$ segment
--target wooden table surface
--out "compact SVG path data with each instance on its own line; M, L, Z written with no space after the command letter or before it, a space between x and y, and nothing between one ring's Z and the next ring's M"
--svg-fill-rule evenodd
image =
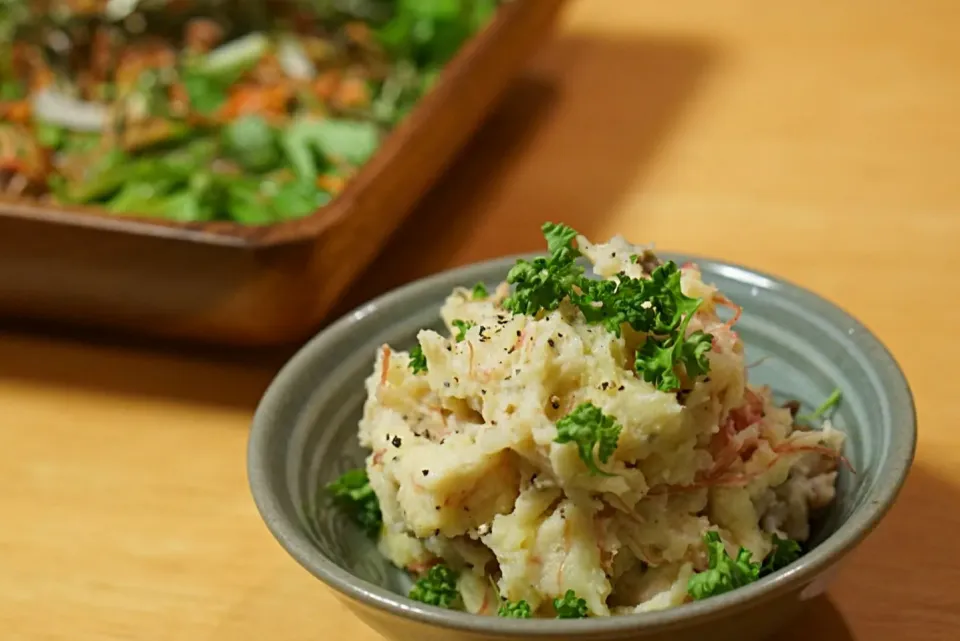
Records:
M897 506L844 567L834 587L780 641L956 640L960 631L960 572L956 533L960 527L960 406L953 397L953 369L960 363L958 277L960 270L960 4L952 0L812 0L808 2L587 0L573 4L557 37L537 57L499 110L353 294L352 302L441 268L539 246L537 224L546 219L563 220L600 239L617 232L667 248L714 255L780 274L843 304L885 340L904 367L918 400L921 431L918 459ZM85 335L6 329L0 338L0 465L6 485L0 496L0 638L19 640L294 641L324 639L379 640L282 551L260 521L246 486L244 454L250 413L285 354L229 355Z

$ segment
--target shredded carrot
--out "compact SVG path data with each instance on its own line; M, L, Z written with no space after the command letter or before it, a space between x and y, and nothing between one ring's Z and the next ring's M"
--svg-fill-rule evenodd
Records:
M388 376L391 353L390 349L387 345L383 345L381 349L382 351L382 369L380 381L380 385L381 387L386 384Z
M342 191L346 183L346 179L342 176L326 175L317 176L316 182L317 186L333 194L337 194Z
M773 448L774 451L781 454L785 454L803 452L814 452L829 457L837 459L839 461L853 473L856 474L856 471L848 459L834 449L821 445L792 445L788 443L783 443Z
M248 114L258 114L264 116L282 117L286 114L287 106L292 96L292 88L285 84L278 84L266 86L244 84L233 88L227 101L216 114L221 121L226 122Z
M734 303L724 295L717 293L715 293L712 300L717 304L734 310L734 317L729 320L724 324L728 329L732 329L733 325L739 320L742 314L742 307Z
M0 110L7 121L25 125L30 123L32 113L30 101L24 100L5 103Z
M330 100L336 93L341 81L341 75L339 71L334 70L319 74L312 84L312 91L316 97L324 101Z

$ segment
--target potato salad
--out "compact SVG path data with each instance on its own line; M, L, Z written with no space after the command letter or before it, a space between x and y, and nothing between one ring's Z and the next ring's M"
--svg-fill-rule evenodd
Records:
M361 444L370 450L365 469L351 472L328 487L334 498L376 537L383 555L417 579L410 596L426 603L491 616L583 618L659 610L736 589L794 562L809 536L811 513L833 501L844 436L826 418L839 393L811 415L797 417L798 403L777 404L769 389L748 384L743 344L735 328L741 308L704 280L696 265L660 261L651 250L618 237L597 245L564 224L543 225L549 253L539 259L518 261L504 283L454 289L441 309L447 332L420 330L416 345L405 352L384 344L376 353L358 433Z

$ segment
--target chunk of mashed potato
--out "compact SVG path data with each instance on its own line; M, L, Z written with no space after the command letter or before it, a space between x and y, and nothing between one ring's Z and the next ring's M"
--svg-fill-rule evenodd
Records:
M768 390L747 385L743 346L731 322L720 319L718 306L737 307L704 281L695 265L681 269L683 293L702 300L686 331L702 330L713 335L708 374L689 382L681 392L663 392L638 376L632 365L640 336L626 327L619 337L601 325L588 324L579 310L566 302L555 311L534 316L508 313L500 305L510 289L502 284L492 295L476 296L466 289L454 290L441 310L450 335L423 329L417 337L429 369L414 373L410 354L384 346L378 351L359 430L360 442L372 451L365 466L384 515L380 549L394 563L417 574L440 561L459 571L464 606L473 613L496 614L499 599L526 600L537 615L552 616L552 600L573 589L594 616L674 607L688 599L686 585L692 573L707 566L703 538L706 531L717 530L732 553L741 545L760 559L771 550L771 534L803 540L809 535L809 511L832 501L841 433L835 430L809 431L795 428L790 411L777 406ZM590 402L622 427L613 454L602 466L608 475L591 474L573 443L557 443L557 422L579 404ZM618 237L605 244L592 244L580 235L576 242L600 278L647 277L656 264L655 255Z

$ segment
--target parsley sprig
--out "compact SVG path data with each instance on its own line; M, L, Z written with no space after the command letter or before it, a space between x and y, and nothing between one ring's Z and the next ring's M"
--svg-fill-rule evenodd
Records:
M596 450L596 459L605 464L616 449L621 427L613 417L606 415L595 405L586 401L556 422L557 433L555 443L576 443L581 460L593 474L604 476L613 476L600 469L595 460L594 450Z
M588 615L588 608L585 600L578 597L573 590L567 590L563 597L554 599L554 605L558 619L573 619L586 618Z
M421 345L418 344L409 350L409 360L408 365L414 374L428 371L428 367L425 355L424 354Z
M504 308L516 314L536 315L556 310L565 298L579 309L588 323L601 325L619 337L625 324L647 336L637 353L634 366L643 379L664 391L679 389L681 382L676 370L681 367L690 379L705 375L709 369L707 354L712 346L712 336L701 331L686 335L689 322L702 300L686 296L681 290L681 272L675 263L667 261L655 269L650 278L633 278L621 272L615 280L594 280L586 277L583 268L576 261L582 253L572 244L578 233L569 226L547 222L541 227L548 246L550 256L518 261L508 274L507 281L514 286L514 293L503 301Z
M517 602L503 601L499 607L497 613L499 617L508 618L532 618L532 608L526 600L521 600Z
M687 591L695 600L699 600L731 591L749 584L790 564L800 556L801 550L798 542L788 539L780 539L777 535L773 536L774 549L769 553L762 563L752 562L752 553L741 546L735 559L729 556L718 533L711 530L703 536L708 552L708 570L692 575L688 582Z
M475 326L475 323L471 321L467 321L459 319L455 319L450 322L458 330L455 336L455 342L459 342L465 339L466 333L471 327Z
M478 282L473 286L471 295L473 300L481 300L486 299L489 295L487 288L483 282Z
M326 489L332 496L334 501L360 525L368 535L374 537L379 534L382 523L382 516L377 497L370 485L368 475L364 469L354 469L343 474L339 479L327 485Z
M409 593L410 598L427 604L445 608L451 608L458 604L460 596L457 586L457 575L455 571L442 563L431 567L427 574L416 582Z
M760 576L762 577L777 571L789 565L799 558L801 554L801 548L798 542L791 539L782 539L774 533L772 540L774 547L764 560L760 570Z

